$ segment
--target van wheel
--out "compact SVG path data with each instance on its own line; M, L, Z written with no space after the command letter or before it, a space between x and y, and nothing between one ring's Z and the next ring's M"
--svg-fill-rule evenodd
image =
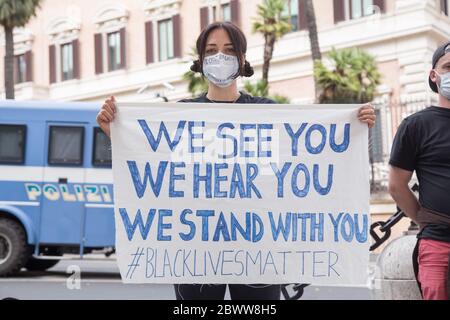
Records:
M30 255L30 252L26 242L26 236L25 232L20 224L13 220L5 218L0 218L0 277L8 276L18 272L21 268L25 266Z
M60 260L51 260L37 259L33 257L32 256L24 267L30 271L44 271L56 265Z

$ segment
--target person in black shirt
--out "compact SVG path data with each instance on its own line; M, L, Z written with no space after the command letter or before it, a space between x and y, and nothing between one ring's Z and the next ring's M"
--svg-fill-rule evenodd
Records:
M450 61L450 41L436 50L433 59L433 68L430 72L429 83L433 91L439 94L439 105L429 107L404 119L397 131L393 144L390 159L390 168L389 187L390 193L397 204L411 219L420 225L418 253L418 278L424 299L447 299L448 264L450 251L450 190L450 97L449 93ZM407 186L415 170L419 183L419 201ZM440 218L437 222L424 223L422 215L427 212Z
M195 61L191 67L192 71L201 73L209 82L208 91L195 98L179 100L180 103L224 103L255 104L272 104L276 101L262 97L254 97L244 92L239 91L237 87L237 78L241 76L250 77L254 74L254 70L246 59L247 43L245 36L239 28L230 22L217 22L209 25L201 32L196 44L199 59ZM251 285L229 284L230 295L232 300L279 300L281 293L281 285L275 285L257 284ZM191 300L223 300L227 285L207 284L177 284L174 289L178 300L184 299ZM109 123L114 119L115 107L115 98L107 99L97 117L97 121L105 133L109 136ZM375 111L372 105L368 104L359 108L358 119L370 127L374 127L375 119Z

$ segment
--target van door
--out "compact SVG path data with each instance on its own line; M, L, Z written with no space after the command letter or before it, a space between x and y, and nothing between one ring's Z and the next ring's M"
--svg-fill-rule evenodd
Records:
M41 245L46 244L81 245L84 220L84 194L83 186L85 179L84 165L86 160L84 153L85 136L87 123L75 122L67 122L61 123L47 122L47 140L46 165L44 169L44 181L42 189L42 206L39 241Z
M94 135L88 138L86 142L87 146L86 151L90 155L91 163L86 165L86 171L85 188L87 188L85 211L84 246L92 248L94 247L98 248L111 247L115 246L115 227L113 197L113 181L111 165L111 141L99 127L95 127L89 131Z

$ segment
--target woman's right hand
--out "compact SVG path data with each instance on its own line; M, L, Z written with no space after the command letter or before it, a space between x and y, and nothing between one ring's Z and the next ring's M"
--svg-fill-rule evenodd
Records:
M114 119L114 118L116 111L116 107L115 103L116 101L114 96L112 96L108 99L106 99L101 109L97 115L96 120L98 124L99 124L101 128L108 137L110 137L110 124Z

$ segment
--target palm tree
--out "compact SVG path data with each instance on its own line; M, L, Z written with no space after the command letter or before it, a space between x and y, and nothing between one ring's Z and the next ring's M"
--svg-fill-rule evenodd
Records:
M321 92L319 99L319 103L358 103L360 104L369 102L373 100L376 92L376 88L380 83L381 76L377 68L375 58L362 50L358 48L350 48L339 50L333 48L329 55L333 65L331 71L320 61L316 63L314 72Z
M3 25L5 36L5 67L4 65L5 89L6 99L14 99L14 48L13 29L16 27L24 27L32 17L35 16L36 12L40 5L41 0L0 0L0 25Z
M289 98L286 97L278 94L269 95L269 86L267 82L262 79L253 84L248 81L246 82L244 86L244 90L252 96L265 97L269 98L273 100L278 104L289 104L290 102Z
M188 90L191 94L193 98L196 96L200 93L207 92L208 88L208 83L205 79L201 74L195 73L193 71L189 71L183 74L183 80L187 82L188 84Z
M305 11L306 21L309 35L312 57L313 62L314 66L317 62L320 62L322 57L319 43L317 27L315 12L313 4L313 0L305 0ZM318 80L314 75L315 89L315 100L317 101L319 97L320 91L318 87Z
M313 0L305 0L305 11L307 26L309 33L310 42L311 46L312 58L314 62L321 59L321 53L319 43L317 27L315 12L313 4Z
M288 18L282 16L286 4L286 0L263 0L263 3L258 5L257 9L258 15L257 19L253 24L253 32L261 33L264 37L265 42L264 45L264 56L262 80L268 83L270 63L273 56L274 48L276 41L291 30L291 25Z
M333 65L331 71L320 61L316 62L314 72L321 91L319 99L319 103L356 104L361 104L369 102L373 100L376 93L376 89L380 82L381 76L377 68L375 58L362 50L358 48L349 48L340 50L332 49L329 55ZM369 158L371 165L371 190L374 190L375 185L374 172L374 159L376 159L375 149L373 146L374 136L381 133L373 128L369 132Z

